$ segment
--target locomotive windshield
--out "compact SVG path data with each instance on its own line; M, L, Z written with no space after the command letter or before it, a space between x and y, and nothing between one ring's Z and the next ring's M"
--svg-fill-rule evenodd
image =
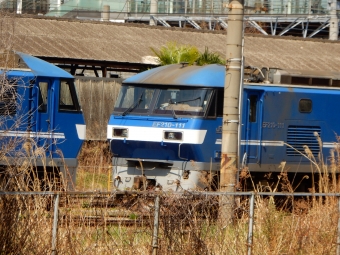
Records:
M212 89L198 89L190 87L158 88L153 87L145 88L147 87L125 86L123 85L115 105L114 111L124 116L131 113L145 115L169 115L175 117L182 115L199 116L204 116L212 94Z

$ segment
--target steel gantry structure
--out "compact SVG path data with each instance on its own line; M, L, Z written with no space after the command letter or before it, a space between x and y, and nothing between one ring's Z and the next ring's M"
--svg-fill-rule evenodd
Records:
M227 29L228 13L228 0L100 0L96 1L86 0L16 0L0 1L0 9L5 9L13 11L19 14L29 13L66 18L88 19L102 21L106 21L128 23L142 23L167 27L178 27L182 28L189 27L196 29L208 29L212 30L223 29ZM337 40L338 30L338 17L337 12L340 11L340 0L244 0L244 15L245 29L252 32L275 36L291 35L305 37L328 37L331 33L335 36L329 36L330 39Z

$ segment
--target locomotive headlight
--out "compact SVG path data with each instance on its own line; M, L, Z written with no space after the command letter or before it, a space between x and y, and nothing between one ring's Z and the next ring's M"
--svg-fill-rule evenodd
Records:
M183 136L182 132L166 131L164 131L164 136L162 137L166 140L182 140L182 136Z
M124 128L113 128L113 137L122 137L127 138L128 136L128 129Z
M173 132L169 132L171 133L168 133L168 135L167 139L175 139L175 134Z

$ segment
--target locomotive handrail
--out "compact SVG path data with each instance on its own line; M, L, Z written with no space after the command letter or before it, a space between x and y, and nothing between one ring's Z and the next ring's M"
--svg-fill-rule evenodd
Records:
M241 169L243 169L247 164L247 152L245 152L242 158Z
M39 109L40 105L39 104L37 108L34 112L34 113L32 112L33 115L35 120L35 130L33 131L37 132L39 127L38 126L40 121L39 117L41 116L35 112L38 111L39 113ZM32 95L34 95L35 95L34 101L39 103L39 98L38 100L39 92L37 85L33 85L32 88ZM32 100L33 100L33 96L32 96ZM38 138L37 141L38 143Z
M49 119L49 132L53 132L51 131L54 130L54 125L55 107L55 99L56 95L55 90L55 83L51 83L51 94L52 94L51 98L51 102L52 106L50 110ZM53 142L51 138L49 142L50 142L49 147L52 153L53 153L56 148L56 147ZM59 93L57 103L58 101L58 110L59 108L59 104L60 90ZM59 91L60 89L61 89L60 82L59 81Z
M257 164L259 164L261 159L262 151L261 144L262 146L262 127L261 123L263 123L263 101L264 93L263 93L259 101L260 101L260 107L259 105L260 110L259 125L259 138L258 153L258 157Z
M250 100L248 96L247 102L247 106L246 117L247 121L246 124L247 122L246 129L246 140L245 147L246 145L245 151L247 155L250 154L248 150L249 150L249 130L250 126L249 121L249 114Z
M183 143L179 143L178 152L178 156L179 158L185 160L189 160L186 158L184 158L180 156L180 148Z

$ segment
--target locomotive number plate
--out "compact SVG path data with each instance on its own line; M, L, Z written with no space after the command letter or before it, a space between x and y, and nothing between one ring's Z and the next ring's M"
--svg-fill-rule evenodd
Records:
M279 128L284 128L284 123L274 122L263 122L262 125L263 128L274 128L274 129L276 128L281 129Z
M183 128L185 127L185 123L181 123L165 122L153 122L152 127L167 128Z

